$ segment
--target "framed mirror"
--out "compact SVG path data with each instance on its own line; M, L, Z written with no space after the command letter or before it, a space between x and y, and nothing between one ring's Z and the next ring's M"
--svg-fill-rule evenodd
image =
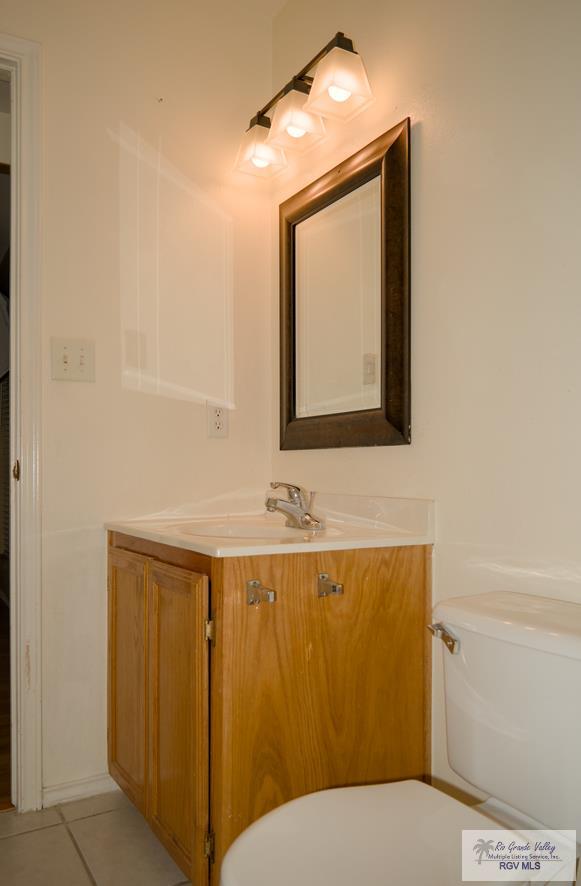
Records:
M409 128L408 118L280 205L280 245L281 449L305 449L408 444L411 438L410 415Z

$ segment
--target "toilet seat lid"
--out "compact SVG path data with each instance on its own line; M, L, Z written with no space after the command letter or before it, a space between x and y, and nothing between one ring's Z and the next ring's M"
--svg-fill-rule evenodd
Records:
M461 829L489 829L494 826L490 819L424 783L412 780L397 783L327 790L305 796L285 804L264 816L242 833L229 849L222 864L221 886L387 886L418 886L421 882L435 886L462 886L461 867Z

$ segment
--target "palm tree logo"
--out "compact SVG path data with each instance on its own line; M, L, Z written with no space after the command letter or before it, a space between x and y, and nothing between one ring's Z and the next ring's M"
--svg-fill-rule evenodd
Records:
M483 856L488 857L493 850L494 844L494 840L489 840L485 841L482 837L476 843L473 849L478 857L478 864L481 865Z

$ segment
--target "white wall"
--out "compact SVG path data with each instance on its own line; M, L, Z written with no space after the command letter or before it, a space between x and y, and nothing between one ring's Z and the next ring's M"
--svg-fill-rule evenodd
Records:
M435 594L439 598L502 588L581 600L581 551L579 540L581 421L581 283L581 119L579 112L581 5L575 0L441 0L363 0L356 4L343 0L290 0L275 21L274 82L278 88L339 29L351 36L366 63L376 103L348 125L329 125L329 137L278 179L278 203L409 114L412 120L412 166L413 444L408 447L292 452L274 452L274 476L322 490L436 498L438 515ZM438 665L434 690L434 771L461 786L446 764L442 715L443 697Z
M74 1L2 0L2 30L43 44L43 249L42 308L44 363L43 406L43 747L44 785L54 799L59 786L106 773L106 628L105 519L156 512L242 486L264 488L273 444L269 438L268 335L268 205L249 180L231 173L239 138L255 108L267 97L270 83L271 4L266 0L216 6L172 0L163 4L132 0ZM57 383L49 379L49 340L54 335L96 339L96 384ZM235 403L228 440L207 440L203 399L226 390Z

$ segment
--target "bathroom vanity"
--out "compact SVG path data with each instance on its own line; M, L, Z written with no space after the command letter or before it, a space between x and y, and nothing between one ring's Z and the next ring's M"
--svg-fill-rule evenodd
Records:
M113 777L150 822L152 828L193 884L218 884L220 860L231 843L251 822L287 800L330 787L424 777L429 773L430 636L425 627L430 620L431 524L406 528L355 515L351 524L336 513L322 533L287 530L279 514L109 524L109 767Z

